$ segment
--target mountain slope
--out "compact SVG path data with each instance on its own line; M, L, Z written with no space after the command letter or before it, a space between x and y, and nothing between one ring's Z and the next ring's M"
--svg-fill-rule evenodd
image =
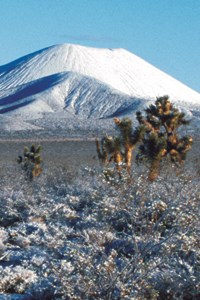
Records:
M64 110L67 111L75 116L79 115L84 118L93 118L97 119L130 114L143 107L148 101L153 100L157 97L168 94L172 100L180 106L189 110L192 109L198 110L200 106L200 94L199 94L163 72L159 70L135 55L123 49L100 49L85 47L77 45L65 44L46 48L18 59L6 65L0 67L0 113L20 118L27 121L43 117L45 114L58 113Z
M66 72L64 73L54 74L31 82L20 86L16 89L11 89L9 96L1 97L0 106L0 113L9 113L9 115L21 116L28 115L28 111L32 113L35 117L37 111L37 117L46 112L58 112L64 109L76 115L81 115L87 117L104 118L116 115L122 115L128 107L130 113L144 104L144 100L131 97L114 89L103 83L90 77L71 72ZM23 107L23 109L17 109Z
M154 97L167 92L177 99L182 97L182 100L190 101L187 97L192 95L192 99L197 99L200 95L178 81L161 71L151 65L135 55L123 49L99 49L67 44L63 44L47 48L26 56L0 68L0 89L8 88L26 83L49 75L69 71L92 77L105 83L131 96L142 96L145 98Z

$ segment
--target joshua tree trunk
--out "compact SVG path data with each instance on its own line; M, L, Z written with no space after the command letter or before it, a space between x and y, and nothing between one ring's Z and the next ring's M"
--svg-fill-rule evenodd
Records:
M119 175L119 177L121 177L122 165L122 156L120 152L121 151L116 151L114 154L114 161L116 169Z
M150 169L148 177L149 180L152 181L156 180L159 174L160 166L160 159L154 159L151 163Z
M99 160L100 161L104 164L107 164L108 162L108 154L105 148L103 147L102 146L102 150L101 152L101 148L99 140L96 140L96 147L97 153Z
M38 177L41 173L42 171L42 167L41 169L40 164L35 164L35 165L32 171L32 176L34 177Z
M134 147L129 145L126 145L125 148L125 160L127 173L130 175L131 168L132 162L132 155Z

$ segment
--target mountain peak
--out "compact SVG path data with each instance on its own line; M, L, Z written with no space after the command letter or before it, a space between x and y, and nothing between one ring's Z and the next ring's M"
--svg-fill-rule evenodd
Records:
M114 49L95 48L72 44L59 44L42 49L18 59L6 65L0 67L0 112L18 115L19 112L21 117L33 119L36 113L51 112L60 111L64 109L76 114L80 114L84 117L94 116L97 118L112 116L116 113L121 115L131 113L143 103L148 100L154 100L158 97L168 94L172 100L182 105L187 107L200 105L200 95L196 92L137 56L122 48Z
M72 44L61 44L46 48L25 56L15 61L0 68L0 89L9 88L29 82L43 77L62 72L75 72L83 75L90 76L107 84L118 90L131 96L138 96L145 98L153 98L167 94L176 99L179 98L186 101L199 98L199 95L176 80L148 63L142 59L124 49L113 49L95 48ZM192 99L188 99L188 92L193 94Z

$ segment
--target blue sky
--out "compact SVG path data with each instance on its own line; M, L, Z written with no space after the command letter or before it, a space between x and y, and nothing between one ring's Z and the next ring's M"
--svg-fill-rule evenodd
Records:
M24 55L54 44L67 43L73 43L96 47L119 48L124 48L139 56L197 91L200 92L200 0L0 0L0 66Z

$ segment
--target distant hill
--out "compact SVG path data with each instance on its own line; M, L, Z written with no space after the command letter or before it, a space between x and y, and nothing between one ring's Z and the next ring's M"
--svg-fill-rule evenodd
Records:
M191 89L143 60L137 56L123 49L100 49L68 44L64 44L46 48L18 59L6 65L0 67L0 114L5 117L1 119L0 126L1 130L37 130L42 128L46 130L70 128L79 130L87 124L87 128L92 127L94 131L96 126L110 124L107 120L112 117L117 116L121 117L134 115L137 110L141 109L159 96L168 95L175 104L190 114L194 111L197 117L200 107L200 94Z

